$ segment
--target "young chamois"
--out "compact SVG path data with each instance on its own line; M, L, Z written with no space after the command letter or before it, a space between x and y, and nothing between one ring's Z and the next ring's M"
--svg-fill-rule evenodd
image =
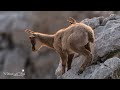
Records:
M65 73L66 66L68 71L71 67L72 60L75 53L78 53L80 55L84 55L86 57L85 61L80 68L78 72L78 74L82 73L85 69L86 67L90 65L93 58L92 59L92 54L90 46L90 44L91 42L93 46L94 44L94 32L91 27L84 24L80 22L78 24L74 19L70 17L67 21L71 24L66 28L62 29L61 29L54 34L52 35L43 34L41 33L32 31L28 29L27 29L24 31L30 35L29 37L31 41L32 46L32 50L35 51L35 47L36 41L37 39L40 43L39 47L41 48L43 45L44 47L44 45L54 49L59 55L60 56L60 60L59 64L61 64L62 68L59 68L59 66L58 66L59 70L56 69L56 73L57 75L61 75Z

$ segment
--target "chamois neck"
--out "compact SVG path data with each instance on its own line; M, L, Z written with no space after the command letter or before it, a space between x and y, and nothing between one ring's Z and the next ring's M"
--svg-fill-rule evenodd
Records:
M38 39L42 42L40 43L43 43L43 45L53 48L54 48L53 45L54 39L54 35L51 35L39 33L38 35Z

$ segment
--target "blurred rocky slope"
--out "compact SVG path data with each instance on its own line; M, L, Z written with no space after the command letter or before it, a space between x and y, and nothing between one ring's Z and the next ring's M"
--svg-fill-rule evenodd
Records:
M84 70L82 74L79 75L76 73L84 61L84 57L82 56L80 56L74 59L72 65L72 69L65 73L62 77L58 77L58 78L71 79L120 79L120 16L115 14L111 14L110 16L105 18L103 17L95 17L91 19L84 19L82 22L94 28L95 36L95 46L94 59L91 65Z
M28 79L49 79L56 78L55 74L54 74L58 64L59 58L57 54L52 50L48 48L45 47L41 49L41 51L36 52L32 52L31 49L30 41L29 41L28 37L24 31L27 28L44 33L51 34L55 33L55 32L64 27L66 27L69 25L66 20L69 18L67 17L72 17L76 19L78 21L80 21L87 18L91 18L95 17L102 16L106 17L113 13L118 14L120 13L119 11L0 11L0 57L0 78L3 79L23 78ZM21 70L24 69L25 75L24 77L8 75L4 75L3 71L4 72L8 72L15 73L23 71ZM98 48L98 53L96 53L101 55L101 57L103 56L99 50L103 50L105 48ZM99 26L97 31L102 33L100 28L104 28L106 27ZM106 48L104 51L105 55L107 52ZM102 34L98 33L96 34L100 35ZM110 45L112 42L111 40ZM99 39L98 42L100 42ZM98 54L97 58L99 56Z

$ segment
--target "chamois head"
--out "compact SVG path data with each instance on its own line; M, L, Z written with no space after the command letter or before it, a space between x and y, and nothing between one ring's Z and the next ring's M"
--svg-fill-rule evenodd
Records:
M28 29L25 30L25 31L28 35L29 33L29 37L32 47L32 51L36 51L40 49L42 47L42 43L40 42L35 34L35 32Z

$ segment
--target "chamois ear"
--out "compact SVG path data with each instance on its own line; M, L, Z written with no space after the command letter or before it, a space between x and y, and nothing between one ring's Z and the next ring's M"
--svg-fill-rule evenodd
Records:
M75 24L76 22L76 20L71 17L70 17L66 20L71 24Z

